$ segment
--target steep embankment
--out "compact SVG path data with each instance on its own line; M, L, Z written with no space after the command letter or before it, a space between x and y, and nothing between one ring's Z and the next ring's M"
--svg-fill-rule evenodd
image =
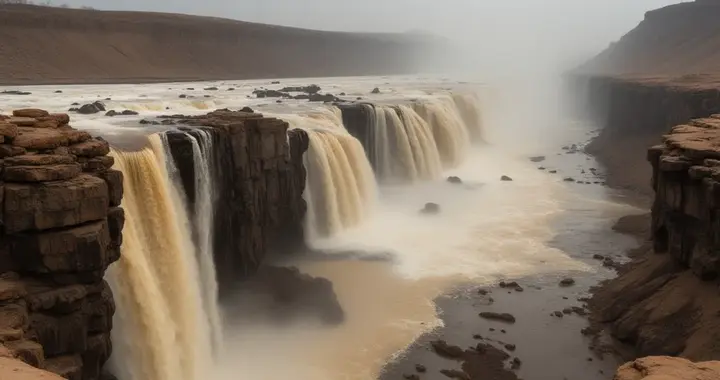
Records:
M9 5L0 5L0 84L152 82L156 81L328 76L377 75L408 73L416 70L423 60L416 59L418 55L438 42L416 35L325 32L251 23L225 19L174 14L139 12L118 12Z
M720 25L716 21L720 16L720 0L703 0L679 4L648 12L640 24L599 55L572 72L572 79L575 90L584 94L581 105L592 119L603 129L601 134L588 148L608 169L610 186L635 191L651 199L650 168L644 157L644 150L652 145L673 126L697 117L705 117L720 111Z

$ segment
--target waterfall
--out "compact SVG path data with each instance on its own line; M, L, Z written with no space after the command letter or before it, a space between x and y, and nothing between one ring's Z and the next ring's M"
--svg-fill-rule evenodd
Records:
M211 313L203 300L203 294L208 290L201 285L206 265L196 258L182 195L172 181L174 166L166 156L167 148L162 135L150 135L149 146L137 152L112 151L116 168L124 173L124 196L122 204L126 217L121 259L109 269L107 277L116 299L117 309L114 320L113 338L114 352L110 361L114 372L122 380L197 380L206 377L212 362Z
M483 121L480 106L480 99L476 93L453 93L452 98L464 122L467 127L473 142L484 142Z
M446 97L439 97L438 99L434 99L422 102L415 103L414 108L418 113L431 127L436 144L438 152L444 167L451 168L461 164L470 148L470 134L468 128L461 115L452 98Z
M372 210L377 196L377 184L370 164L361 143L346 131L342 123L342 118L339 108L330 107L303 114L278 116L289 122L291 128L300 128L305 130L309 137L309 147L304 158L307 175L307 182L304 194L308 205L306 227L309 237L320 237L331 236L343 230L354 227L361 223Z
M186 133L192 144L196 194L194 218L194 224L197 228L198 242L198 260L201 282L203 303L206 311L211 330L212 342L216 352L220 350L222 339L221 333L222 325L220 313L217 301L218 293L218 286L213 254L214 218L215 201L217 197L214 191L212 173L216 172L213 167L212 135L206 130L196 130L191 133Z

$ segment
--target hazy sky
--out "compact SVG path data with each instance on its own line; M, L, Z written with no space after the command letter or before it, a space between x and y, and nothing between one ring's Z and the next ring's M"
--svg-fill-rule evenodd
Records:
M75 7L85 5L100 9L163 11L233 18L242 20L318 29L352 31L382 31L399 32L411 30L421 30L446 36L471 47L482 47L484 56L494 56L499 65L515 64L517 60L537 60L540 64L552 61L554 65L561 60L579 60L597 53L639 23L646 11L682 1L678 0L354 0L350 1L342 0L50 0L55 3L63 2Z

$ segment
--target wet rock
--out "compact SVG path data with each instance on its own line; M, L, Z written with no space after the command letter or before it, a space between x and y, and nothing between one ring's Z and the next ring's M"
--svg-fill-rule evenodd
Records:
M503 322L510 323L516 323L516 319L512 314L506 313L486 312L482 312L478 315L484 319Z
M196 89L192 87L188 87L187 89L186 87L186 90L190 90L191 91Z
M421 378L416 374L403 374L403 378L409 380L418 380Z
M516 350L516 345L512 344L507 344L503 347L509 351L511 351L511 352Z
M119 115L119 113L118 112L114 110L110 110L105 113L105 116L112 117L117 116L115 115Z
M567 287L571 286L575 284L575 280L572 278L563 278L559 283L559 285L563 287Z
M465 372L458 370L452 370L444 369L439 372L449 378L459 380L471 380L469 376Z
M504 175L502 176L501 176L500 180L503 181L513 181L513 179L511 177Z
M178 97L182 99L187 98L187 95L185 94L180 94Z
M271 84L279 84L282 82L278 81L272 81Z
M483 338L482 335L478 334L474 334L473 337L473 339L480 340L484 339Z
M13 116L20 117L24 117L35 118L47 116L50 114L46 111L41 109L29 108L25 108L27 109L19 109L15 110L12 112Z
M557 172L557 170L550 170L549 173L554 174L558 173Z
M602 255L598 254L594 254L593 257L593 259L598 260L603 260L606 258Z
M276 103L283 103L283 101L278 99L277 101L276 99Z
M254 110L251 108L246 106L244 107L239 111L241 112L254 113Z
M209 98L212 96L208 95L204 95L204 98Z
M373 94L380 94L380 91L378 87L374 88L371 92Z
M559 318L563 318L563 313L560 311L556 311L552 313L552 315Z
M522 364L522 361L518 358L516 357L512 359L511 365L511 369L515 370L520 368Z
M310 102L328 102L338 101L342 100L338 98L331 94L318 94L314 93L316 94L310 94L309 99Z
M210 91L217 91L218 89L218 87L212 86L210 87L203 88L205 89L203 90Z
M420 211L423 214L427 214L431 215L438 214L440 211L440 207L439 205L435 203L430 202L425 204L424 208Z
M91 104L85 104L78 108L77 112L81 114L94 114L104 110L97 107L95 103Z
M442 340L436 340L431 342L430 341L431 346L436 353L441 356L447 358L454 359L458 359L462 357L464 353L463 349L457 346L449 345L446 341Z
M563 181L568 182L575 182L575 179L571 177L565 177L563 180Z
M129 116L132 115L139 115L139 113L135 111L131 110L125 110L121 112L121 115Z
M478 294L483 295L487 295L489 293L488 290L484 289L479 289L478 292Z
M275 90L264 90L260 89L262 90L254 90L253 93L257 98L292 98L292 96L286 92L279 91Z
M32 93L18 90L5 90L1 92L0 93L0 94L5 95L29 95Z
M427 369L424 365L420 364L416 364L415 367L416 371L420 373L424 373L428 370Z
M566 308L562 310L563 314L568 315L572 314L573 310L570 308Z
M454 184L462 184L462 181L459 177L455 176L451 176L447 178L447 182Z
M236 89L234 88L231 87L227 88L227 91L233 91Z
M311 85L305 86L295 86L285 87L280 90L280 91L285 92L301 92L309 94L315 94L322 90L321 89L318 85L312 84Z
M531 161L536 163L544 161L547 158L544 156L533 156L535 157L530 157L530 161Z
M63 93L63 91L61 90L58 90L54 91L54 93Z
M344 92L339 93L340 96L344 96L347 94Z
M542 171L546 170L546 168L541 166L542 167L538 167L538 169Z
M588 314L587 312L584 308L576 306L572 306L574 307L571 307L572 311L581 316L585 316Z

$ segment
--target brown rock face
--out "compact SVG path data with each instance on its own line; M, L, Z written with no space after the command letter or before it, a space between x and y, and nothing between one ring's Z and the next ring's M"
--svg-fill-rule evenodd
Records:
M0 128L8 144L0 145L3 182L0 182L0 321L0 356L0 379L55 379L56 375L30 369L18 360L72 380L99 380L102 367L112 351L109 337L115 308L111 290L103 278L106 268L119 258L124 214L119 206L122 196L122 174L108 169L114 160L102 154L108 150L106 141L94 140L85 132L77 131L66 125L58 129L52 127L70 121L66 114L50 115L42 109L16 110L8 121L20 123L21 127L5 123Z
M659 357L646 357L627 363L619 368L613 379L616 380L659 380L663 379L684 380L720 380L720 362L714 361L710 362L694 363L684 359L672 357L663 356Z
M287 122L253 113L218 110L203 116L174 118L180 124L205 127L212 135L213 141L215 189L218 195L217 207L222 207L215 214L215 224L214 251L219 280L224 291L239 279L255 272L266 254L290 252L304 246L302 224L306 206L302 196L305 183L305 170L301 159L308 146L308 138L303 131L296 130L288 131ZM196 198L192 149L186 133L169 133L168 137L172 155L180 172L181 179L189 202L193 204Z

